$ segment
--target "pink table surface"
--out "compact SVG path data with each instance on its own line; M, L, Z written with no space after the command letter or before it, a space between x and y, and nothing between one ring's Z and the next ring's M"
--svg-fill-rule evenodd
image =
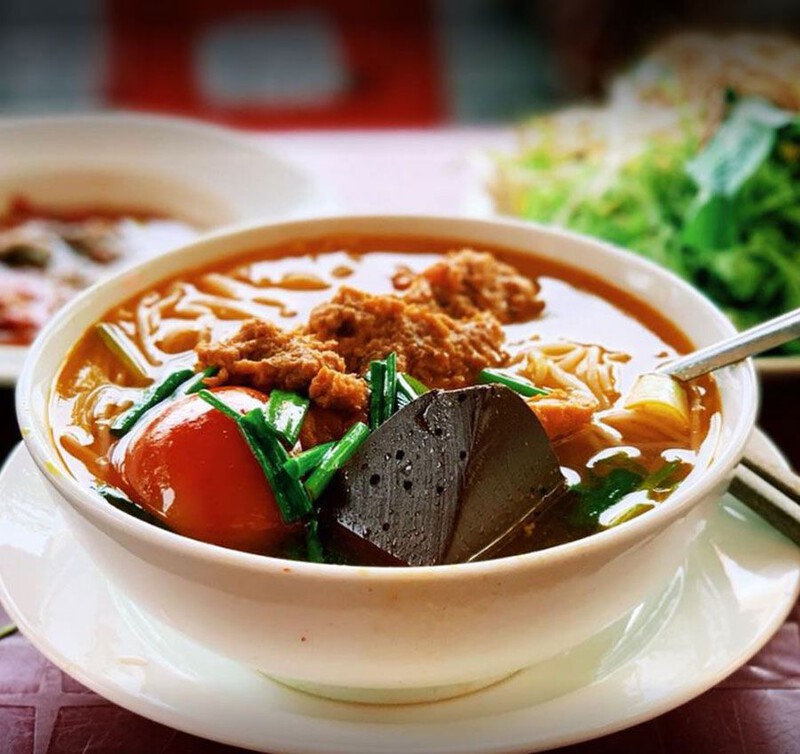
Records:
M480 203L475 156L485 149L503 148L511 141L508 131L488 129L449 131L275 134L258 138L314 174L327 189L341 211L354 212L472 213ZM604 738L561 750L573 754L665 754L676 752L711 754L800 754L800 605L796 605L784 625L758 655L719 685L694 700L651 721ZM0 754L167 754L235 752L239 750L205 741L152 722L108 702L80 685L41 656L19 633L0 642ZM767 385L761 423L779 442L796 466L800 460L800 442L795 431L800 419L795 378ZM0 607L0 626L8 618Z

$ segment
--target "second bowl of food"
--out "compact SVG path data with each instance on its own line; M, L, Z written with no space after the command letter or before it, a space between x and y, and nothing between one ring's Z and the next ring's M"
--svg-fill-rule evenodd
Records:
M209 230L239 224L320 214L330 205L307 174L249 137L227 129L188 120L130 114L91 115L0 120L0 386L13 385L20 372L30 341L66 300L93 283L135 263L185 243Z
M25 443L84 545L109 579L142 609L211 649L295 685L332 696L369 701L406 701L439 698L477 688L586 640L660 590L682 564L697 524L690 511L723 490L753 428L757 399L753 368L748 362L686 387L645 376L676 354L732 334L732 325L708 300L669 273L640 258L584 237L522 223L448 218L391 216L318 219L261 226L209 237L118 275L76 298L35 342L17 391L17 409Z

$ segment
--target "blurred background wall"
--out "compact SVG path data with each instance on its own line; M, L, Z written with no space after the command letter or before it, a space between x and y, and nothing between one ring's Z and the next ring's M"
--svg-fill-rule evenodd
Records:
M680 28L800 28L800 4L794 0L731 0L719 3L618 0L387 0L162 0L158 2L127 0L0 0L0 114L14 114L126 108L190 115L251 128L388 127L507 121L554 103L597 96L610 73L623 66L656 36Z

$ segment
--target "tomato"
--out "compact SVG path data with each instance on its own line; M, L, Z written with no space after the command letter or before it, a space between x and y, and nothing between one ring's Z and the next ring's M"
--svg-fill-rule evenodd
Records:
M176 532L203 541L245 551L268 552L294 532L298 527L283 522L273 493L261 468L235 423L196 395L189 395L170 403L151 420L133 431L127 443L119 448L121 457L115 463L134 499ZM225 387L212 391L231 407L243 413L262 405L268 398L264 394L247 388Z

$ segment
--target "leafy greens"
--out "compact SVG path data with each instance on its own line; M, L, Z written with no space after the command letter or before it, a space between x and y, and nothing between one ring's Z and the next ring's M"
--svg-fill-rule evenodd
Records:
M762 99L750 97L731 102L727 115L715 133L704 145L698 124L689 118L668 131L649 135L640 148L620 159L607 149L563 150L553 149L554 138L541 138L513 160L499 163L499 175L512 199L505 208L528 219L557 224L631 249L673 270L711 296L742 329L800 305L800 115L779 109ZM800 342L783 347L785 351L800 353Z

